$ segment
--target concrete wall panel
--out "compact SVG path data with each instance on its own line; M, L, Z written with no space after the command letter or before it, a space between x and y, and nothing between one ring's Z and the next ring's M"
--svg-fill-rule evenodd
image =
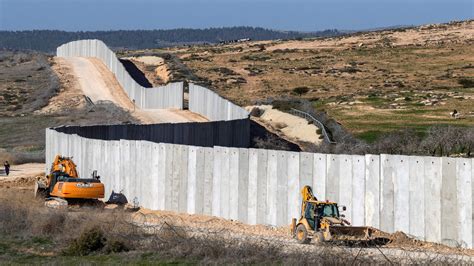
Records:
M228 148L229 156L229 173L227 177L229 180L228 190L229 200L229 218L233 220L239 220L239 160L240 162L239 153L239 148Z
M365 226L365 156L360 156L354 155L351 156L352 162L352 209L350 210L352 214L352 218L351 223L356 226Z
M154 210L162 210L164 207L164 192L161 188L163 187L164 183L163 168L160 169L160 161L163 161L163 158L160 157L160 148L159 144L151 143L150 152L150 170L149 168L150 184L149 183L151 195L150 200L150 208Z
M312 183L313 193L315 194L317 198L321 200L325 200L327 198L326 195L326 190L327 168L327 155L325 154L320 154L318 153L313 156L314 161L313 176L313 185Z
M249 170L248 193L248 214L247 223L252 224L257 224L257 216L258 190L258 149L249 149Z
M197 147L191 147L193 146L189 147L188 156L188 165L187 190L187 212L193 214L197 213L196 212L197 196Z
M365 158L366 167L365 168L365 223L367 226L371 226L379 228L380 222L380 211L379 213L380 206L379 202L380 202L380 155L366 155Z
M187 210L187 203L188 187L187 189L188 180L187 182L188 176L188 158L189 146L181 145L180 146L180 155L181 155L180 159L179 180L180 180L179 185L179 206L178 211L182 212L186 212Z
M173 209L173 204L176 205L176 202L173 198L176 197L175 192L176 194L175 187L175 182L173 181L174 177L173 170L173 165L178 162L174 161L174 152L173 145L169 144L163 144L164 148L165 167L165 171L164 175L165 179L164 187L165 191L165 210L176 210L177 206Z
M345 212L346 218L350 221L352 221L352 213L353 209L352 198L352 191L353 187L352 178L352 161L351 156L347 155L340 155L337 157L339 160L339 167L340 167L339 171L340 175L339 180L339 194L338 199L339 197L338 203L341 205L346 206L348 211Z
M441 171L442 169L441 182L441 239L443 243L454 245L457 244L458 234L458 217L459 217L457 205L457 175L456 158L445 158L441 158Z
M340 172L340 164L339 157L338 155L328 154L327 157L327 168L326 193L326 199L330 200L331 201L338 202L339 200L339 195L340 177L343 173Z
M134 204L140 203L139 198L138 200L139 192L139 181L137 177L137 153L141 148L141 142L139 141L130 141L130 160L128 164L129 166L128 186L128 190L130 194L129 193L128 201Z
M409 186L410 182L409 175L409 156L397 156L394 158L395 162L396 168L394 179L394 230L397 231L409 232L410 222L409 224L410 219L409 210L410 207L409 202L409 195L410 197Z
M409 193L409 206L410 226L409 233L414 236L420 239L424 239L425 231L425 212L424 214L425 206L424 196L425 191L424 186L424 169L425 165L423 157L411 156L409 159L409 172L410 176Z
M277 191L278 157L278 152L275 150L268 150L267 167L267 171L266 182L267 180L266 188L267 192L266 193L266 201L267 205L266 212L266 224L277 224L277 208L278 210L277 201L277 196L278 198Z
M238 185L238 220L245 223L248 222L248 199L249 177L249 149L238 149L239 155L239 165L238 170L239 168Z
M158 166L156 170L155 168L157 179L157 195L156 202L158 210L166 210L166 192L167 194L166 184L167 180L166 175L166 168L168 164L166 154L166 149L164 144L153 144L156 149L157 154L153 154L153 161L158 160Z
M196 147L196 159L195 166L196 164L195 185L195 195L194 212L199 214L203 214L204 208L204 204L205 182L205 151L203 147ZM188 179L190 175L188 171ZM191 163L191 159L188 163ZM191 151L191 146L190 149Z
M230 188L230 180L229 176L230 170L230 148L221 148L222 151L221 156L221 161L220 196L220 214L222 218L230 219L230 194L229 196Z
M299 218L301 210L301 193L299 181L299 171L300 173L299 167L300 163L299 162L299 154L296 152L287 152L287 160L288 166L287 164L288 176L288 206L287 204L288 217L287 221L290 222L292 218Z
M287 152L283 151L278 151L277 154L277 195L276 202L277 206L276 213L276 225L279 226L288 225L288 183L291 177L288 174L288 161Z
M457 230L457 242L463 247L469 248L473 248L473 232L472 228L473 224L472 215L472 205L473 201L472 194L472 181L471 177L474 173L472 170L472 159L456 159L456 173L457 181L456 179L457 199ZM451 225L443 224L443 226L449 226Z
M425 203L425 240L433 242L439 242L442 240L441 231L441 189L442 181L441 158L429 157L424 157L425 169L424 181L425 187L424 197Z
M261 224L266 224L266 211L268 207L267 202L267 170L268 150L258 149L257 152L257 189L256 193L257 197L256 208L257 208L256 217L256 223Z
M214 150L214 160L213 175L213 179L212 188L213 186L212 195L212 215L217 216L221 216L221 189L222 177L224 173L222 173L223 155L223 148L221 147L215 147Z
M214 173L213 175L214 165L214 148L203 148L204 156L204 183L203 206L203 214L210 215L212 214L213 196L213 179Z
M171 210L180 210L180 204L181 182L181 178L182 172L181 170L184 164L183 165L181 161L182 157L182 152L181 145L173 145L172 147L173 153L172 157L173 163L171 173Z
M394 230L394 183L396 167L396 156L392 156L381 154L380 157L380 162L381 166L380 169L381 173L380 194L380 229L384 231L392 233Z

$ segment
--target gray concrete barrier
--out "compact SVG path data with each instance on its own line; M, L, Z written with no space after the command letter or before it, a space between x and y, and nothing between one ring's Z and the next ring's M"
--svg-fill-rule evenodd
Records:
M191 83L189 86L189 110L195 113L201 114L206 117L211 121L225 121L243 119L249 119L249 114L246 110L230 101L223 98L213 91L204 87L196 85Z
M388 232L403 231L420 239L472 248L473 244L473 191L474 165L473 159L391 155L342 155L303 153L270 150L216 147L210 148L159 143L137 140L119 140L111 141L87 139L76 135L57 132L53 129L46 129L46 157L48 169L56 153L72 157L78 167L80 176L85 177L97 169L106 187L106 197L113 191L123 192L130 202L135 200L143 207L158 210L169 210L218 216L251 224L288 225L293 217L298 218L300 211L300 191L304 185L312 185L319 200L332 200L348 207L346 217L356 225L371 225Z
M144 109L155 109L172 108L183 109L183 82L171 83L161 87L147 88L143 87L132 78L123 65L118 59L114 52L107 47L101 40L80 40L63 44L57 48L57 57L94 57L100 59L114 75L131 100L134 100L137 106Z

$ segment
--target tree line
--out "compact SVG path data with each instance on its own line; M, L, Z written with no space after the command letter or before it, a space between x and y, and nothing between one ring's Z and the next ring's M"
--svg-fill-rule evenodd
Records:
M216 43L246 38L254 40L295 39L314 37L321 37L341 35L342 33L337 30L329 30L307 33L292 31L281 31L266 29L258 27L245 27L231 27L200 29L184 29L158 30L125 30L103 31L86 31L70 32L55 30L4 31L0 31L0 48L8 49L29 50L33 50L45 52L54 52L57 47L64 43L76 40L85 39L99 39L103 41L110 47L117 49L140 49L157 48L170 46L203 43Z

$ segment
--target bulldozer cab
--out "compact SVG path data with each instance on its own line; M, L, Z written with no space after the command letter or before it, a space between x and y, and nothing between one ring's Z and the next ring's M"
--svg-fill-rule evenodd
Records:
M321 220L324 218L332 218L339 219L340 217L338 207L336 203L316 202L307 202L306 207L304 211L304 217L307 221L312 230L318 231L321 226Z

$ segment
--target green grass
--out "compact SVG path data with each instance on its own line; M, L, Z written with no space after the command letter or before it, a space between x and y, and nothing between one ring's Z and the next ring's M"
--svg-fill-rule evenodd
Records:
M359 134L356 134L356 137L367 142L368 143L372 143L376 141L384 132L377 130L370 130Z
M151 252L135 251L113 254L94 254L86 256L68 256L60 255L58 248L60 245L47 238L41 237L35 237L28 239L2 237L0 240L0 264L43 264L76 265L92 264L103 265L119 264L138 265L167 265L171 264L178 265L193 265L199 262L188 259L172 259L164 257L159 252Z

